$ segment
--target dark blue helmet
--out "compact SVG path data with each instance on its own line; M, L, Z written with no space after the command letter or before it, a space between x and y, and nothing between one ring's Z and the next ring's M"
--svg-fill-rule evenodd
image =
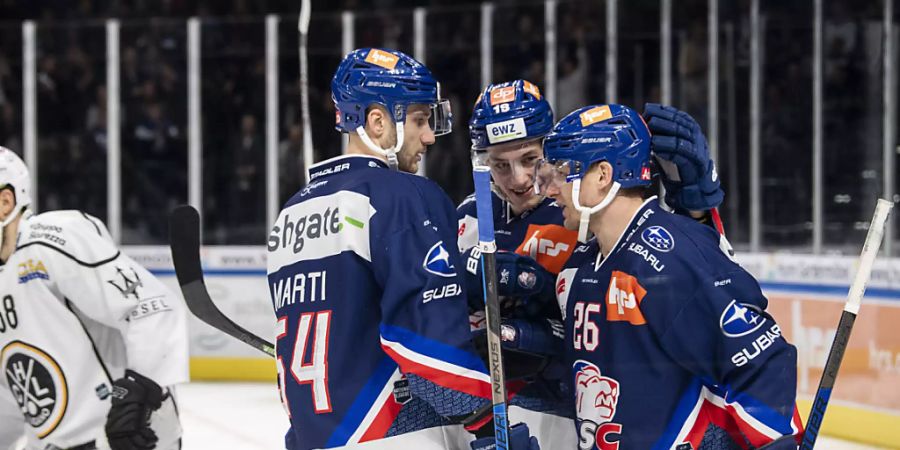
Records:
M336 130L350 133L365 125L367 107L373 104L379 104L386 108L395 122L403 123L406 117L407 107L412 104L423 104L432 106L431 127L437 137L451 132L451 118L449 102L440 98L440 86L427 67L406 54L395 50L368 48L362 48L350 52L339 65L332 80L332 95L336 110Z
M586 106L574 111L559 121L544 141L544 150L545 160L550 163L556 163L559 168L561 162L568 162L568 171L566 181L580 180L591 164L601 161L607 161L613 168L613 181L626 188L651 185L650 152L651 135L648 128L639 114L630 108L616 104Z
M533 139L542 137L549 133L553 125L553 113L551 107L535 85L525 80L517 80L490 85L478 96L469 125L472 149L482 150L490 146L512 141Z

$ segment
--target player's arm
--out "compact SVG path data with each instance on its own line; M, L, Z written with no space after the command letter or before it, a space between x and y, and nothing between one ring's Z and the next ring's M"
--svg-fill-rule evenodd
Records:
M165 396L165 387L188 381L188 354L187 319L181 299L177 297L148 271L116 248L101 221L86 215L83 223L78 221L65 223L65 244L37 242L33 243L47 269L50 282L80 320L96 322L119 331L124 341L127 360L125 374L113 381L113 397L107 425L107 434L114 449L128 449L155 439L149 429L149 412L159 408Z
M646 317L647 324L656 335L662 348L677 363L697 375L697 382L706 388L706 401L730 415L738 429L754 446L759 447L785 435L797 435L802 428L795 409L797 351L781 335L781 329L765 310L767 302L754 279L735 265L736 270L714 280L701 278L691 287L693 295L681 289L689 285L691 275L667 273L662 276L645 278L641 283L647 292L641 308ZM673 286L673 279L680 280L680 286Z
M439 414L449 417L466 415L477 409L490 398L490 382L487 370L472 345L462 268L452 227L452 216L440 208L446 202L446 211L452 211L452 204L438 196L431 199L432 205L402 205L403 210L394 212L395 219L390 225L391 231L372 239L372 251L376 278L383 287L381 303L382 321L380 328L382 348L398 365L409 380L412 393L429 402Z

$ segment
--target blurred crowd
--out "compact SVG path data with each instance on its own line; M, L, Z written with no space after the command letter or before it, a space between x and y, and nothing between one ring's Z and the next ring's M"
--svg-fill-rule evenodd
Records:
M303 184L302 131L300 124L296 21L298 0L78 0L0 0L0 144L22 152L22 19L37 21L37 94L40 209L76 208L106 218L106 17L121 18L121 108L123 243L136 244L166 242L168 210L187 201L187 16L202 18L202 94L203 192L205 239L209 244L261 244L265 236L265 14L279 14L279 201L284 201ZM355 46L387 46L413 54L412 7L427 7L425 62L437 76L453 106L455 133L439 139L427 155L427 173L457 202L470 192L467 126L471 106L481 88L480 1L349 0L313 1L315 13L310 27L309 52L313 143L316 161L341 154L340 136L334 129L329 81L341 55L341 10L355 10ZM762 140L763 186L764 204L765 241L777 245L806 245L811 237L812 19L809 2L793 1L766 3L762 12L765 24ZM879 54L880 5L854 6L843 0L826 5L825 52L827 206L834 207L828 230L838 240L868 213L869 205L855 198L880 186L880 136L866 131L880 128L881 115ZM737 241L746 239L749 214L749 0L720 3L719 165L728 197L722 210ZM585 104L606 100L606 3L589 0L561 0L558 5L556 117ZM640 109L645 101L660 101L659 0L619 1L617 101ZM525 78L543 87L545 79L544 5L543 1L495 1L492 80ZM707 89L707 0L685 0L673 8L673 102L708 126ZM870 148L849 161L843 156L847 148Z

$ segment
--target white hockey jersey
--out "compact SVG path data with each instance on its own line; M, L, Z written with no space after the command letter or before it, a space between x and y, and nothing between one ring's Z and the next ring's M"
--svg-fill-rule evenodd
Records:
M0 365L3 375L0 379L0 389L9 389L24 418L28 448L65 448L105 439L103 429L110 404L111 382L122 376L128 367L165 387L188 381L188 343L186 310L182 300L165 287L145 269L117 249L104 225L100 220L78 211L58 211L24 217L20 222L17 249L0 270Z

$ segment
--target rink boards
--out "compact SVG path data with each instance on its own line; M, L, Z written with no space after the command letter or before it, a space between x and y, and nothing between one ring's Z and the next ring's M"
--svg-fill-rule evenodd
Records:
M875 265L863 305L856 321L822 430L827 434L861 442L900 448L900 259L879 259ZM772 254L743 254L738 257L739 262L758 278L770 301L769 308L789 341L799 347L798 382L802 415L805 420L818 383L855 268L855 257ZM262 337L273 339L274 318L265 279L265 249L261 247L207 247L202 256L208 290L220 309L234 321ZM274 363L258 351L194 319L191 328L191 375L197 380L270 380L275 383ZM156 274L179 294L168 247L132 246L125 251Z

